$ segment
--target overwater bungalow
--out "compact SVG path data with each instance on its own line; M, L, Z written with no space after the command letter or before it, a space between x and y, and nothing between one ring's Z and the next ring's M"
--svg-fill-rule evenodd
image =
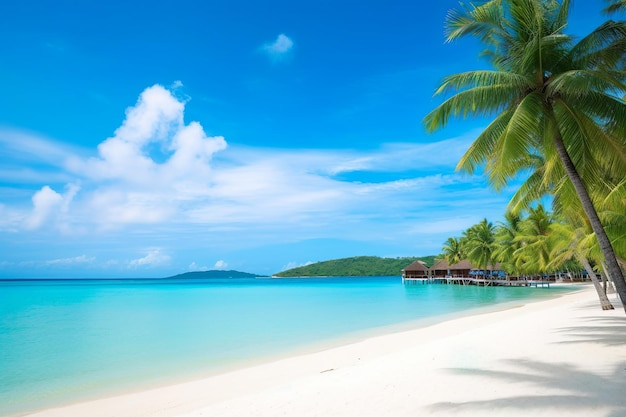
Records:
M475 266L469 260L463 260L450 266L444 258L436 262L430 269L431 277L436 278L487 278L492 277L501 278L506 277L506 273L503 270L502 272L500 262L492 266L488 265L486 269L481 269Z
M457 263L449 265L446 259L439 259L430 269L431 277L436 278L443 278L447 277L460 278L469 278L472 276L471 271L476 270L478 269L467 260L463 260Z
M440 259L430 268L414 263L403 270L403 282L408 283L437 283L471 285L479 285L490 286L495 285L518 286L536 286L537 282L548 283L550 280L528 278L510 277L501 268L501 264L488 265L486 269L479 268L474 265L468 260L463 260L450 266L446 259Z
M408 266L402 270L402 277L412 279L428 279L430 274L429 273L429 269L424 262L418 260L412 263Z

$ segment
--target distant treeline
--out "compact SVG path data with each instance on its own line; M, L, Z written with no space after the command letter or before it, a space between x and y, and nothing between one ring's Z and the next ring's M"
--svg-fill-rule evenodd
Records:
M210 270L208 271L199 271L189 272L169 277L166 279L212 279L235 278L253 278L261 276L244 272L232 270Z
M280 277L297 277L330 276L401 276L403 268L418 260L423 261L428 266L432 266L436 256L392 258L384 258L372 256L359 256L354 257L325 261L283 271L274 275Z

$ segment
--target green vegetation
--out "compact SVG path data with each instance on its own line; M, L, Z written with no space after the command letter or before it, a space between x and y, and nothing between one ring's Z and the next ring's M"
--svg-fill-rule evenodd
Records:
M253 278L261 276L254 274L232 270L210 270L208 271L197 271L180 274L173 276L165 278L168 279L212 279L235 278Z
M594 271L602 271L602 262L599 249L592 233L573 226L573 222L549 212L540 204L517 214L506 212L505 221L494 226L485 219L465 230L460 238L448 238L443 247L443 256L451 265L461 259L467 259L480 268L492 269L495 264L500 263L500 268L512 276L538 276L559 271L574 272L587 270L598 294L601 306L605 310L614 309L606 294L607 282L603 273L604 287L597 278Z
M389 258L385 258L370 256L353 257L326 261L291 269L275 274L278 277L299 277L332 276L400 276L403 268L418 260L425 262L429 266L434 263L435 256L417 257Z
M501 189L520 178L521 174L531 173L512 200L509 209L514 217L524 210L529 213L512 239L509 230L499 233L515 247L490 249L494 232L487 221L467 230L465 252L478 265L483 265L487 259L508 252L513 258L502 259L521 272L542 272L558 259L577 258L583 265L592 259L613 282L626 310L626 282L619 264L626 255L626 138L626 22L609 20L584 37L577 37L566 33L570 0L489 0L478 3L461 3L461 9L449 13L446 21L447 41L454 41L469 35L478 39L486 47L482 54L494 69L464 72L446 77L435 94L453 94L424 118L424 124L430 132L445 127L451 117L489 117L494 119L478 136L457 165L457 169L471 174L482 170L495 189ZM547 195L553 197L553 208L556 219L532 206ZM624 11L625 1L609 1L608 13ZM446 241L446 253L454 254L456 242ZM562 225L560 234L553 234L554 224Z

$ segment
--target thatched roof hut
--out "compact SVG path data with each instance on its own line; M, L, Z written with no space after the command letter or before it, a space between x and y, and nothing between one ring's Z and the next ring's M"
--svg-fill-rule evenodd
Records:
M444 258L445 259L440 259L435 262L435 263L430 269L431 276L440 277L444 277L448 275L450 267L446 259Z
M450 265L446 259L439 259L430 269L431 275L435 277L469 277L479 275L478 271L482 271L467 260L463 260L454 264ZM490 267L486 269L499 269L499 264L492 268Z
M402 270L402 276L405 278L427 278L429 274L429 269L424 262L418 260L412 263L408 266Z

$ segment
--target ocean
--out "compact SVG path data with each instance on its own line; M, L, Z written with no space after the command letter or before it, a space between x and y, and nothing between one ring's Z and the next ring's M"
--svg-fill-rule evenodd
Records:
M376 334L407 329L476 309L503 308L533 299L554 297L564 290L557 288L523 288L440 285L403 285L399 277L331 277L291 279L159 280L72 280L0 281L0 416L20 415L33 410L191 379L291 354L334 346Z

